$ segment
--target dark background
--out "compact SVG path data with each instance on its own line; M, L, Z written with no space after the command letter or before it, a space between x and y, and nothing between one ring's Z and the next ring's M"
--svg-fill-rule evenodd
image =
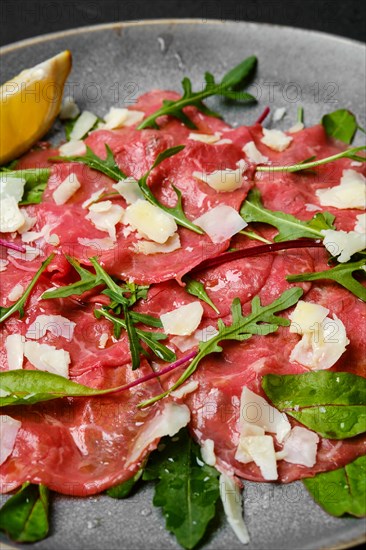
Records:
M166 18L196 18L200 20L212 19L265 22L317 30L363 41L366 35L366 2L360 0L204 0L41 0L1 0L0 5L0 13L1 29L0 46L34 36L80 26L117 21Z

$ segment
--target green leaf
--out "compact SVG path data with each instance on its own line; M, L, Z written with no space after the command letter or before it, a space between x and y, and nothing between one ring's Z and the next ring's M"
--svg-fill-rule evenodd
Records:
M139 130L151 127L157 128L157 119L162 116L169 115L177 118L190 128L196 129L196 127L183 111L185 107L192 105L206 114L213 116L218 116L217 114L207 109L202 102L206 98L217 95L221 95L235 99L241 99L247 101L255 102L257 100L250 94L245 94L235 93L236 90L244 85L253 74L256 68L257 61L256 57L251 56L229 71L223 78L220 83L216 83L212 74L205 72L205 85L204 89L193 93L191 81L186 77L182 80L183 95L178 101L165 100L162 107L142 121L138 128Z
M303 480L305 486L317 503L328 513L334 516L339 517L345 515L350 515L363 518L366 514L366 455L363 455L344 467L328 472L318 474L312 478L308 478Z
M34 485L27 482L22 487L16 494L10 497L2 507L0 511L0 530L6 532L11 539L19 543L29 543L36 542L43 539L47 536L49 529L48 510L49 512L49 490L43 485Z
M247 223L256 222L262 222L273 226L277 228L279 232L274 239L277 242L281 242L294 239L303 238L323 239L324 235L320 232L324 229L334 229L333 222L335 217L328 212L316 214L310 221L301 221L294 216L280 211L273 211L264 207L262 202L260 193L258 189L252 189L240 210L240 214Z
M132 362L132 370L135 370L140 367L140 357L143 352L143 349L139 341L139 337L129 314L128 308L125 304L123 308L124 313L126 329L128 337L131 356Z
M312 169L318 166L331 163L342 158L348 158L362 162L366 162L366 158L361 156L357 155L358 152L366 149L365 145L360 146L352 148L331 156L318 160L308 162L304 161L298 163L294 165L280 166L257 166L256 170L259 172L284 172L294 173L299 171L308 170Z
M42 264L32 279L29 285L23 294L12 306L8 307L0 307L0 323L4 322L8 318L18 311L20 319L24 314L24 308L27 301L34 287L43 273L54 258L54 254L51 254Z
M137 182L146 200L148 201L173 217L177 224L191 230L199 234L203 234L205 232L189 220L185 215L182 204L182 195L179 189L174 186L172 187L177 196L177 202L175 207L169 207L162 204L158 200L154 195L147 183L148 178L153 170L166 159L178 153L186 147L184 146L176 146L166 150L158 155L158 156L149 171Z
M366 431L366 379L350 373L342 372L317 371L298 375L277 375L269 374L264 376L262 380L262 386L266 394L276 407L280 410L291 416L310 429L318 433L325 438L338 439L350 438Z
M74 268L80 276L80 280L76 282L66 286L62 286L54 289L48 290L42 294L41 299L45 300L50 299L64 298L75 295L80 295L89 290L91 290L97 286L96 280L96 276L89 271L81 267L81 265L74 259L66 255L67 260Z
M220 313L218 309L209 297L205 289L204 285L200 282L191 278L186 274L182 279L185 284L185 290L190 294L198 298L206 303L218 314Z
M50 168L33 168L31 169L1 171L3 176L3 177L16 178L23 178L25 181L24 191L20 205L39 204L42 200L43 193L47 185L50 174Z
M106 493L109 496L116 499L123 499L128 497L131 493L140 479L143 473L143 469L139 469L135 475L129 479L107 490Z
M325 115L322 117L322 124L328 136L348 144L352 143L355 134L358 126L355 116L349 110L341 109Z
M103 173L115 181L119 181L128 177L120 169L115 161L113 153L108 145L105 143L106 153L106 158L102 159L95 154L90 147L86 146L86 154L82 156L75 156L63 157L59 156L50 158L49 160L65 162L79 162L84 164L93 169Z
M354 278L354 274L357 272L365 273L366 263L366 259L364 258L358 261L339 264L335 267L330 269L318 272L303 273L295 275L290 275L285 278L290 282L298 282L322 280L331 280L336 282L348 290L360 299L366 302L366 288L358 281Z
M151 454L143 476L143 480L156 480L155 491L153 502L154 506L161 507L166 521L166 528L175 535L180 545L187 549L192 549L197 545L204 535L211 520L215 517L216 509L216 504L219 498L219 474L214 468L202 463L199 446L190 438L187 430L183 429L174 439L163 438L161 446L162 450L158 450Z
M231 340L243 341L250 338L253 334L264 336L277 330L279 326L288 326L291 322L287 319L276 315L276 314L289 308L297 303L303 293L302 288L292 288L287 290L276 300L266 306L261 306L259 297L257 295L252 301L252 312L247 316L242 316L240 300L237 297L232 304L232 324L227 326L219 318L218 325L218 334L206 342L200 342L199 351L184 372L173 386L163 393L139 404L140 408L146 407L167 396L185 382L195 371L198 367L201 360L212 353L218 353L223 350L219 345L220 341Z

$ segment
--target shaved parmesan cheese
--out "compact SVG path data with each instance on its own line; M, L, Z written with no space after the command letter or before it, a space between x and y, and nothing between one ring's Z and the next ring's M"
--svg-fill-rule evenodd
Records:
M222 139L216 142L215 145L220 145L233 144L233 141L231 139L225 138L227 139Z
M319 211L322 209L318 206L310 203L306 203L308 204L305 204L306 211L310 212L314 212Z
M357 220L355 225L354 230L355 231L362 234L366 233L366 213L356 216L356 220Z
M99 341L98 348L103 349L105 348L109 338L109 334L105 332L101 334Z
M0 199L7 197L13 197L17 203L21 201L24 192L25 180L26 179L22 178L10 177L6 175L6 171L0 175Z
M116 241L116 225L122 221L125 211L121 206L112 204L112 201L104 201L92 204L89 208L89 213L85 219L89 219L98 230L108 232L112 241Z
M102 188L97 190L96 192L92 193L90 197L82 203L82 208L87 208L93 203L97 201L105 191L105 187Z
M257 148L254 142L255 141L251 141L244 145L243 149L242 149L249 161L256 164L264 164L268 162L269 161L268 157L265 156L261 154L261 153Z
M202 442L201 450L201 454L202 458L207 465L214 466L216 463L216 457L214 451L214 441L211 439L206 439L206 440Z
M240 421L239 419L240 432L245 436L247 432L244 431L248 429L248 423L252 428L253 425L261 428L265 430L265 432L275 433L277 440L281 443L289 433L291 429L291 426L285 413L281 413L275 408L270 405L264 398L253 392L245 386L242 391L240 403Z
M285 150L290 144L293 140L293 138L287 135L283 132L279 130L274 129L270 130L263 128L263 137L260 141L266 145L266 146L275 151L281 152Z
M46 315L42 314L37 316L34 322L29 326L25 336L31 339L37 340L44 337L48 331L56 337L62 337L69 341L73 339L73 334L76 324L65 317L58 315Z
M10 256L16 259L20 259L24 261L32 261L37 257L40 255L40 249L27 245L24 246L26 252L21 252L16 250L10 249L8 249L8 256Z
M136 230L145 237L155 242L162 244L166 242L177 230L177 225L173 217L163 211L158 207L145 200L137 200L136 202L127 207L124 220L124 223L129 224Z
M24 217L18 206L17 201L13 196L6 196L0 199L0 233L7 233L15 231L20 228L21 228L25 221Z
M289 128L288 132L291 133L296 133L304 129L304 124L301 122L297 122L296 124Z
M243 171L247 168L243 166L236 169L237 170L231 169L217 170L213 172L208 174L201 172L196 171L192 174L195 178L207 183L210 187L219 192L231 192L241 187L243 182Z
M83 111L82 113L76 121L70 134L70 141L77 141L82 139L93 127L99 118L94 114L88 111Z
M6 348L8 366L9 370L15 370L22 369L23 361L23 338L21 334L12 334L7 336L5 342L5 350Z
M290 356L290 361L295 362L314 370L323 370L332 367L345 351L347 346L350 342L347 337L345 327L340 319L333 315L333 319L327 317L320 323L316 323L314 330L305 333L293 349Z
M361 209L365 209L366 205L366 178L360 173L354 170L350 169L348 170L344 170L339 185L331 188L321 189L317 190L316 193L322 206L332 206L339 209L347 209L352 208Z
M0 450L0 466L4 463L11 454L14 448L15 443L18 432L21 426L21 422L7 415L0 415L0 443L1 441Z
M108 250L114 247L115 245L114 241L110 238L109 237L105 237L105 238L100 239L78 238L78 242L83 246L97 250L97 251Z
M163 410L157 412L154 418L146 423L136 440L130 455L126 463L126 468L135 463L139 458L145 449L147 449L156 441L163 437L168 435L171 437L178 433L180 429L186 426L190 419L190 412L187 406L174 403L166 403Z
M317 447L319 440L319 438L317 434L303 427L295 426L292 430L283 447L284 456L284 460L290 463L297 464L309 467L313 467L316 462Z
M214 243L222 243L229 239L248 225L234 208L226 205L220 205L208 211L193 222L203 229L209 236Z
M101 123L98 128L110 129L110 130L118 128L125 126L131 126L137 123L141 122L145 115L145 113L140 111L129 110L124 108L118 108L112 107L108 113L104 116L105 123Z
M286 112L286 109L283 107L279 108L277 108L274 112L273 117L273 121L276 122L280 121L284 116Z
M233 479L222 473L219 480L220 496L228 522L236 536L242 544L248 544L250 540L249 536L243 517L242 502L242 498L238 487L233 480Z
M25 208L21 208L20 210L25 220L23 225L18 229L18 234L22 234L29 231L35 224L37 221L37 217L32 217L28 215L26 210Z
M59 115L60 120L74 119L79 115L80 111L77 105L74 100L71 96L67 96L63 99L61 109Z
M333 256L337 257L338 262L343 263L349 261L355 253L363 250L366 246L366 235L353 231L348 232L340 230L339 231L333 230L322 230L321 232L324 236L323 242L325 247L330 253Z
M210 144L211 144L215 143L219 141L221 137L221 133L217 132L216 131L214 135L210 134L192 133L189 134L188 139L205 143Z
M61 205L66 203L72 196L81 186L81 185L77 177L73 172L67 176L53 193L52 195L54 200L57 205Z
M37 342L24 342L24 354L31 364L37 369L55 374L68 378L69 374L68 370L71 361L69 353L62 349L57 349L53 346L46 344L40 344Z
M245 436L240 438L238 449L235 456L236 459L243 462L241 459L241 452L245 456L243 457L250 456L252 461L258 466L264 479L269 481L278 479L276 455L275 452L273 438L268 435L261 435L259 436ZM243 463L247 463L245 458Z
M176 336L170 340L180 351L184 352L198 345L200 341L206 342L218 334L217 329L211 325L201 329L196 330L192 335L186 336Z
M4 259L0 259L0 272L4 272L6 269L9 263L8 261Z
M182 398L186 395L193 392L197 389L199 385L198 381L192 381L186 383L181 386L176 390L172 391L170 395L175 398L179 398L178 399Z
M50 234L54 226L49 224L46 224L39 232L33 231L29 231L22 233L22 241L26 243L34 242L35 241L42 238L47 242L49 242Z
M24 288L21 284L16 284L11 291L8 296L8 299L13 302L17 301L22 295L25 289Z
M129 177L125 179L118 182L112 186L126 201L129 204L134 204L138 199L144 200L144 196L137 182L133 177Z
M66 143L59 147L59 155L63 157L72 156L81 156L85 154L86 152L86 146L84 142L80 140L75 140L77 141L70 141Z
M174 310L161 315L160 317L165 333L182 336L192 334L196 329L201 321L203 313L203 308L200 302L196 301L178 308Z
M60 239L58 235L56 234L51 234L46 238L46 242L49 244L54 246L58 246L60 243Z
M289 316L290 321L291 319L290 332L299 334L303 334L315 329L316 324L322 323L329 313L328 309L318 304L301 300L299 300L293 312Z
M175 251L181 247L180 238L178 233L176 233L163 244L160 244L148 241L141 240L135 243L134 250L135 253L140 253L146 255L150 255L160 253L169 253Z

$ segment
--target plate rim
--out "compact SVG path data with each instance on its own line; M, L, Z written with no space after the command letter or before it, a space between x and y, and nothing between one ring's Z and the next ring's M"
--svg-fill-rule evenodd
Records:
M348 46L359 47L364 46L363 42L334 34L315 30L301 28L288 25L280 25L276 24L251 21L243 21L212 19L209 18L205 21L198 18L163 18L159 19L148 19L125 21L119 21L82 26L77 27L36 36L14 42L0 47L0 57L19 49L69 36L84 34L88 34L104 30L118 30L126 28L145 26L150 25L154 26L181 25L204 25L211 24L220 26L229 25L257 26L261 28L267 28L290 31L324 39L334 40Z

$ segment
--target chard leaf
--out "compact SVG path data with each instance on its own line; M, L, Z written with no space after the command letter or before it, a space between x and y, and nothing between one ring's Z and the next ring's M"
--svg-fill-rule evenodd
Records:
M347 144L351 144L358 127L355 115L347 109L340 109L331 113L324 115L322 119L322 124L328 136L341 141Z
M107 490L106 493L109 496L116 499L123 499L128 497L131 493L140 479L143 473L143 469L139 469L135 475L129 479Z
M182 279L185 284L185 290L190 294L198 298L206 303L218 314L220 313L218 309L209 297L207 293L203 284L199 281L195 280L191 278L186 274Z
M183 429L174 439L164 438L162 442L163 449L155 451L150 457L143 475L143 480L156 480L155 491L153 502L154 506L161 507L166 521L166 528L175 535L179 543L186 549L192 549L197 545L204 535L216 512L216 504L219 498L219 474L217 470L203 463L201 458L199 446L191 440L187 430Z
M277 375L269 374L264 376L262 380L262 386L267 396L278 409L293 417L308 428L318 433L325 438L336 439L344 439L352 437L366 431L366 379L350 373L342 372L317 371L298 375Z
M201 111L212 116L219 116L218 114L206 108L202 102L206 98L217 95L247 102L255 102L256 100L251 94L236 92L245 85L253 74L256 68L257 60L256 56L251 56L226 73L220 82L216 83L212 74L206 72L205 77L205 85L204 89L197 92L193 92L191 81L186 77L182 80L183 95L178 101L166 100L163 101L163 106L152 114L142 121L138 127L139 130L151 127L158 128L157 119L162 116L169 115L179 119L188 127L195 130L196 126L182 110L191 104Z
M43 485L34 485L26 482L18 492L7 500L0 510L0 530L6 532L11 539L19 543L30 543L39 541L43 539L47 536L49 529L49 521L48 517L49 505L49 490Z
M49 160L64 162L80 162L93 169L103 173L115 181L119 181L128 177L120 169L115 161L113 153L108 145L105 143L106 153L106 158L102 159L95 154L90 147L86 146L86 154L82 156L71 156L65 157L63 156L53 157Z
M241 304L238 298L234 299L232 306L232 324L226 326L220 318L218 322L218 334L206 342L200 342L199 351L184 372L173 386L163 393L143 402L139 404L140 409L146 407L167 396L181 385L194 373L202 359L212 353L218 353L222 351L222 347L218 344L222 341L227 340L243 341L248 339L253 335L260 335L264 336L274 332L281 326L288 326L291 321L276 314L289 308L297 303L303 293L302 288L292 288L287 290L277 299L266 306L261 306L259 297L257 295L252 301L252 312L247 316L243 316L241 310Z
M324 229L334 229L333 221L335 216L327 212L323 213L318 213L309 221L301 221L294 216L280 211L273 211L265 208L261 200L261 196L258 189L253 189L249 194L242 207L240 213L243 218L247 223L256 222L262 222L273 226L277 228L279 232L274 238L275 242L280 242L302 238L324 239L324 235L320 232Z
M53 259L55 254L51 254L41 265L23 294L12 306L8 307L0 307L0 323L4 322L7 319L12 315L17 312L19 313L19 317L22 318L24 314L24 308L27 301L34 287L37 283L39 279Z
M366 259L364 258L359 261L344 263L338 265L330 269L318 272L313 272L287 276L286 279L290 282L298 282L322 280L331 280L336 282L348 290L353 294L366 303L366 288L358 281L354 277L355 272L365 273L366 265Z
M363 455L344 467L328 472L318 474L312 478L308 478L303 480L305 486L317 503L328 513L334 516L339 517L345 515L350 515L363 518L366 514L366 455Z

